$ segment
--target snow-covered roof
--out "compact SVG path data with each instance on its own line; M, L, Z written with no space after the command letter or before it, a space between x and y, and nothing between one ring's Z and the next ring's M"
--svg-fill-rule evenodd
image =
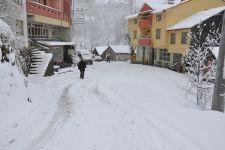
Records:
M126 16L125 19L128 19L126 20L131 19L138 17L138 14L134 14L132 15Z
M162 11L163 10L168 9L177 5L182 1L180 0L174 0L174 4L170 4L169 5L168 0L137 0L137 5L138 7L142 7L145 3L151 7L151 8L155 10L154 11L153 13L157 13Z
M126 45L121 45L117 46L110 46L115 53L124 53L124 54L128 53L129 55L130 51L130 47Z
M153 10L152 12L154 13L158 13L166 9L168 9L177 5L182 2L180 1L182 0L174 0L174 4L168 4L168 0L137 0L136 3L138 10L139 11L144 5L145 4L149 5ZM138 16L138 12L137 14L130 15L125 17L125 19L130 19L134 18Z
M99 55L102 55L104 51L109 47L106 46L100 46L95 48Z
M209 18L223 11L224 9L225 11L225 6L221 7L219 7L203 11L197 13L183 20L172 26L167 29L168 30L186 29L188 29L192 27Z
M71 45L75 45L77 44L73 42L69 42L55 41L37 41L38 43L50 46L58 46Z

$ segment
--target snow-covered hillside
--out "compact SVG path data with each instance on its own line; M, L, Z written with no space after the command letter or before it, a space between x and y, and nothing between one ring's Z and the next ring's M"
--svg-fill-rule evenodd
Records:
M79 47L80 45L85 46L90 49L92 46L100 46L109 44L116 45L123 44L127 44L126 34L127 28L125 16L130 15L138 11L145 1L146 2L151 3L153 7L157 9L161 7L166 7L164 6L169 4L167 0L135 0L137 1L131 0L74 0L75 5L74 8L76 9L74 18L75 36L73 40L77 42ZM175 0L176 3L180 2L180 0ZM83 11L80 10L83 9Z
M84 80L79 79L79 71L75 68L68 68L49 78L40 78L29 80L29 94L32 95L32 102L28 102L24 99L18 100L18 106L8 103L0 114L1 121L0 128L0 149L7 150L103 150L186 150L225 150L224 136L225 114L211 111L204 112L197 109L194 101L184 99L184 93L187 79L184 75L165 69L154 67L118 62L109 63L101 62L88 67L85 76ZM23 92L24 86L16 92Z

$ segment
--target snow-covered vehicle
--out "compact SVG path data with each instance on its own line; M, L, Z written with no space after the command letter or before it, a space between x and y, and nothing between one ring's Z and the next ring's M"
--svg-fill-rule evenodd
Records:
M89 51L86 49L79 49L77 52L77 56L80 58L84 59L87 65L92 65L93 63L93 56L90 51Z
M101 56L95 55L93 57L94 62L95 61L103 61L103 58Z

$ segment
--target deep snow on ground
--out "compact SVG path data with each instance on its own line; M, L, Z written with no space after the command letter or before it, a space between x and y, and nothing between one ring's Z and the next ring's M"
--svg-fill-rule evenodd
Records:
M176 73L166 69L158 68L149 66L137 65L121 62L116 62L110 63L100 62L88 67L85 76L84 80L79 79L79 73L77 68L70 68L62 70L54 76L46 78L28 78L28 96L32 97L32 103L27 102L22 96L15 105L13 103L8 105L8 111L1 111L0 116L1 121L0 128L0 149L7 150L93 150L213 150L211 149L221 150L225 149L224 137L225 115L221 113L209 111L205 112L198 110L192 101L184 99L184 93L187 80L184 75ZM4 105L1 101L0 107L6 109ZM22 92L25 87L18 91Z

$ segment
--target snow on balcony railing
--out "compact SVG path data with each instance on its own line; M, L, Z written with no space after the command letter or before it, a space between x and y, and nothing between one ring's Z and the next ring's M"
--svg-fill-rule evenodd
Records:
M56 19L63 20L63 15L62 11L59 10L51 7L49 6L44 5L36 2L27 1L27 12L30 13L31 13L44 16Z

